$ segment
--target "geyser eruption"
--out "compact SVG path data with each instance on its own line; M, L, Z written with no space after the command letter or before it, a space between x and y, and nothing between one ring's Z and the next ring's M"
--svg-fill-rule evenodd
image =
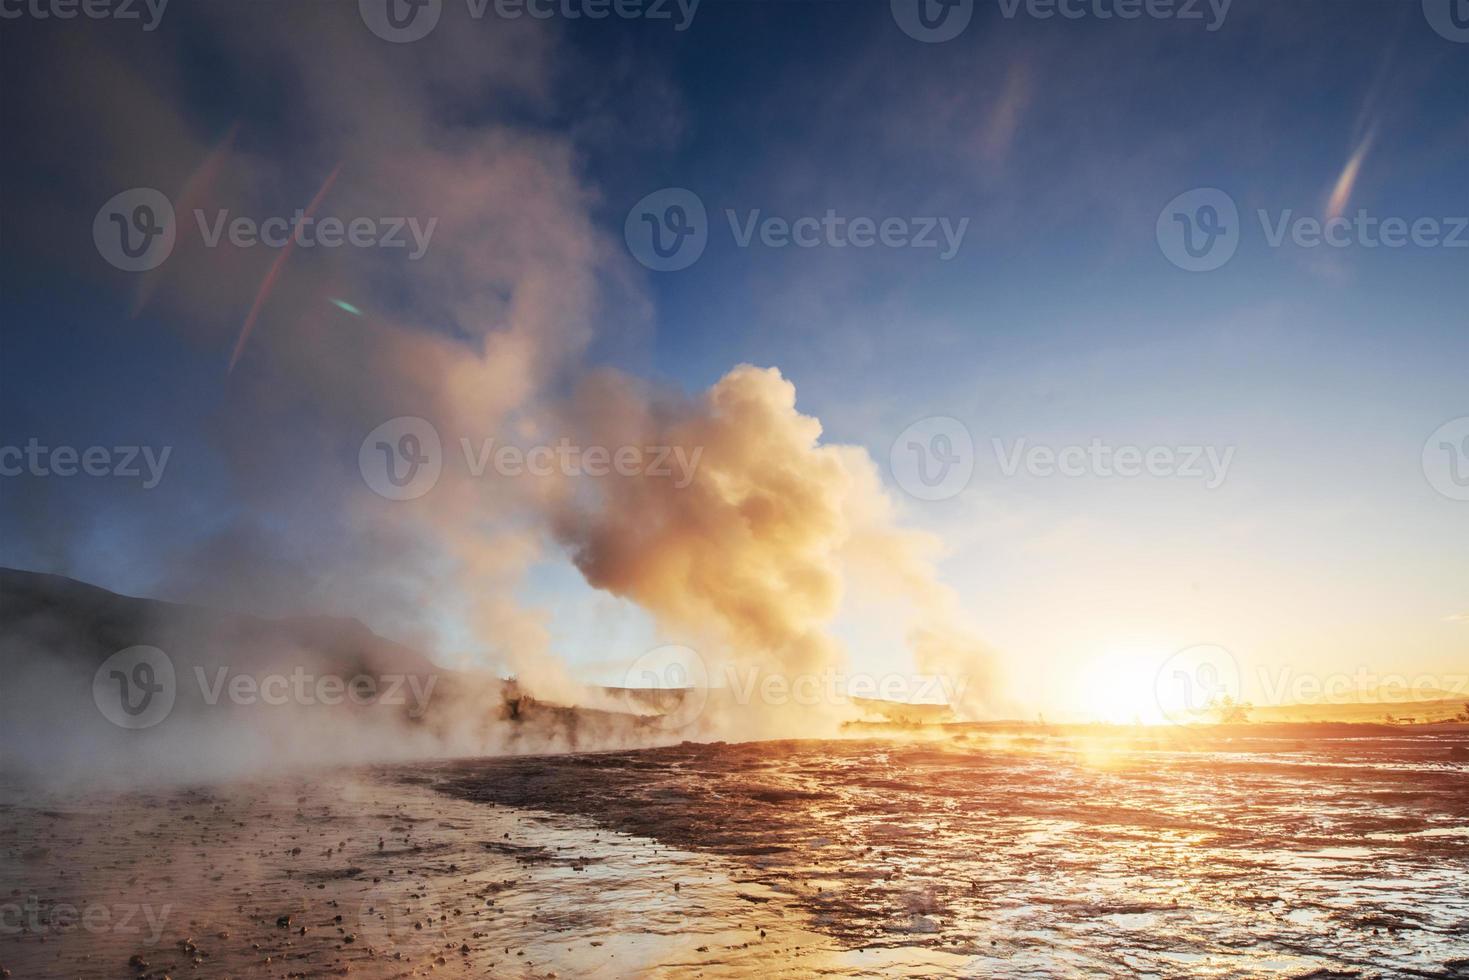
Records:
M359 25L352 5L294 5L267 19L229 6L191 14L219 22L221 71L249 87L258 73L234 69L268 55L279 77L299 78L301 98L265 98L273 126L243 110L225 138L191 111L186 89L162 67L86 34L65 57L105 63L115 83L87 100L88 112L135 121L128 129L97 125L98 151L54 162L93 188L180 187L178 241L166 264L148 276L146 314L135 327L175 329L221 379L216 413L198 423L200 445L178 448L171 471L199 498L223 503L204 520L183 523L162 497L138 501L130 592L269 616L324 614L353 617L463 675L515 674L524 693L543 700L606 706L602 695L580 683L553 651L547 612L524 605L515 594L535 564L569 558L590 585L646 609L669 640L690 645L717 671L724 664L792 677L840 667L845 656L831 626L855 584L900 598L911 621L910 652L893 651L893 668L952 674L971 714L991 695L984 652L935 573L936 541L901 528L871 456L861 447L823 444L821 422L797 409L795 386L774 367L737 366L705 392L693 396L588 364L592 340L643 327L648 301L626 255L592 214L600 192L583 178L571 136L550 134L530 117L552 109L557 45L551 36L511 22L469 38L444 30L435 44L386 48ZM279 272L230 376L223 377L242 321L275 265L268 249L206 248L196 216L291 214L338 161L342 163L321 215L396 215L436 221L432 245L417 261L380 248L297 249ZM487 438L608 447L661 445L683 451L688 479L638 474L511 479L469 472L462 448ZM421 499L386 500L366 486L356 456L365 435L404 415L428 420L442 437L443 476ZM452 698L464 720L443 724L443 752L500 751L506 740L480 730L501 705ZM37 521L34 539L14 549L55 570L93 578L65 558L88 551L59 521ZM737 737L751 730L737 713L723 712L698 731ZM19 202L17 220L49 228L53 202ZM800 722L825 731L834 719L807 711ZM331 304L347 296L355 315Z

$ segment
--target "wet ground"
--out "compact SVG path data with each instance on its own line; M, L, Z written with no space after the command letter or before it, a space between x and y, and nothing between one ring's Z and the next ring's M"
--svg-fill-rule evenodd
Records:
M777 893L741 883L739 863L669 847L649 838L610 831L583 817L463 802L430 789L416 768L279 779L203 789L56 797L13 785L0 786L0 977L23 978L271 978L789 976L855 972L849 951L826 935L806 929L801 911ZM944 958L918 948L861 958L875 972L910 975L941 972Z
M1353 737L1218 737L1128 734L1025 738L970 734L938 742L846 741L683 746L637 752L475 763L447 769L445 789L464 798L591 816L607 827L734 862L751 903L775 893L801 909L807 926L856 951L927 950L946 971L969 976L1330 976L1469 976L1469 767L1457 761L1469 734L1455 733Z
M0 968L15 977L629 977L633 976L1326 977L1469 976L1469 768L1449 755L1469 740L1464 731L1365 738L967 735L928 741L885 740L696 745L632 752L432 764L308 778L284 776L221 787L59 797L9 785L0 794Z

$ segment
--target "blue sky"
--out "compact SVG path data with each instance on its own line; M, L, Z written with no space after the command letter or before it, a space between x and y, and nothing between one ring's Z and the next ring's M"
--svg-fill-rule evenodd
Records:
M579 359L698 394L740 362L779 367L828 441L867 449L903 521L942 542L939 570L999 658L1024 710L1086 714L1085 679L1101 657L1146 660L1195 643L1223 643L1255 674L1283 666L1316 674L1360 667L1451 676L1469 657L1469 503L1437 492L1421 458L1425 441L1444 422L1469 416L1469 247L1271 246L1258 213L1323 218L1349 158L1363 150L1344 213L1452 224L1469 213L1469 46L1438 34L1417 3L1235 0L1219 30L1176 20L1039 19L981 2L958 38L925 44L902 33L886 3L706 1L687 30L643 20L456 23L408 46L352 42L350 57L425 76L424 103L446 110L436 139L513 132L532 162L575 190L557 197L557 260L593 253L578 316L591 325ZM0 482L0 562L76 575L123 591L225 601L276 613L322 603L394 633L425 626L364 598L301 589L296 575L260 576L272 563L318 583L350 559L361 538L331 489L358 447L330 439L323 410L304 389L258 413L260 392L286 389L269 360L309 279L335 273L293 256L238 375L222 367L263 268L255 256L217 292L219 324L199 326L209 305L155 301L130 318L136 281L102 263L91 241L91 216L109 195L134 185L180 188L233 121L239 153L282 165L249 187L254 200L300 208L338 158L334 114L314 109L318 87L349 100L352 71L315 74L309 31L365 31L354 10L299 27L177 8L150 34L120 23L5 21L2 221L4 324L0 353L0 443L171 444L177 470L156 489L21 475ZM652 618L628 601L591 589L553 544L505 587L543 614L553 649L576 664L617 664L661 639ZM1227 478L1214 490L1193 479L1005 476L994 455L1001 443L1235 447ZM956 254L916 248L739 247L728 222L760 216L968 220ZM958 419L974 439L974 476L960 494L931 502L907 494L887 465L894 440L912 422L936 415ZM709 246L688 269L650 272L624 246L623 225L634 202L664 187L688 188L707 208ZM1188 273L1169 261L1155 230L1165 204L1193 188L1219 188L1239 209L1237 253L1221 269ZM418 314L422 330L453 335L480 329L423 299L446 273L433 252L411 280L365 274L368 316ZM850 601L831 627L858 669L891 670L902 629ZM247 468L225 443L252 427L301 434L299 446L334 463L272 463L262 448ZM516 302L519 258L485 270L485 306ZM441 99L428 59L473 65L474 78ZM436 612L423 635L474 648L476 629ZM504 226L522 252L540 255L541 212ZM364 73L355 125L396 96ZM182 557L214 538L231 542L217 566ZM357 161L343 149L344 183Z

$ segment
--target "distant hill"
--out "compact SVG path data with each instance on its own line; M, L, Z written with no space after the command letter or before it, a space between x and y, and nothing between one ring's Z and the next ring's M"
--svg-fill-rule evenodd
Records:
M856 697L851 697L851 703L861 714L859 721L880 721L901 725L926 725L950 723L957 720L954 712L948 704L920 703L915 704Z
M355 619L320 616L273 619L184 604L124 596L62 576L0 568L0 768L69 773L163 768L191 778L219 771L308 762L368 762L420 757L558 751L666 741L668 736L631 703L625 711L549 705L525 693L513 680L440 668L421 652L377 634ZM115 668L110 658L138 647L156 648L142 674L132 661ZM123 701L133 710L146 703L159 716L119 714ZM146 687L160 692L156 703L137 693Z
M307 652L317 669L346 675L395 672L425 675L441 671L427 657L408 647L377 635L358 620L325 616L273 619L151 599L125 596L63 576L0 567L0 661L44 655L94 669L118 650L145 643L202 662L229 662L233 669L250 670L281 666Z
M1420 724L1469 719L1469 697L1443 697L1418 701L1368 701L1332 704L1300 704L1250 708L1247 714L1250 722L1331 722L1393 724Z

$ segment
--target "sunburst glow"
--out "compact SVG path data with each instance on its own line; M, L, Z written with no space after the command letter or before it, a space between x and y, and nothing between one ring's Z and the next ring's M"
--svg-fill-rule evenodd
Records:
M1156 689L1157 672L1167 656L1161 653L1134 648L1120 648L1107 651L1098 656L1085 667L1078 678L1077 702L1091 720L1122 724L1157 724L1166 721L1165 713L1157 698Z

